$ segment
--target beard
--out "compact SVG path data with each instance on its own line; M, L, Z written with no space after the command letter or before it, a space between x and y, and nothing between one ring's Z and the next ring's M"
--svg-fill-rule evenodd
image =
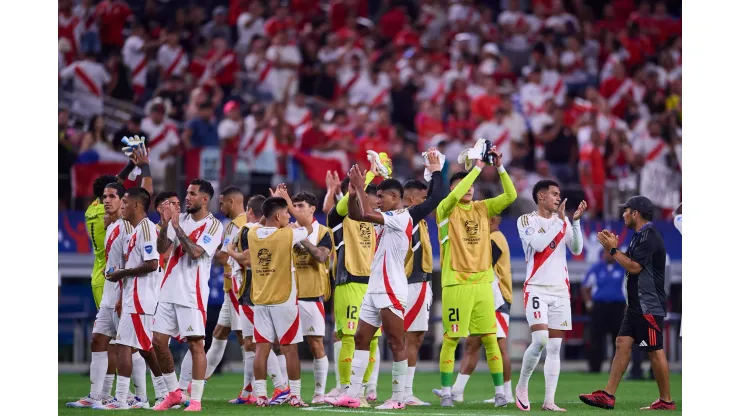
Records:
M193 214L201 210L202 206L200 205L193 205L189 208L186 207L186 212L189 214Z

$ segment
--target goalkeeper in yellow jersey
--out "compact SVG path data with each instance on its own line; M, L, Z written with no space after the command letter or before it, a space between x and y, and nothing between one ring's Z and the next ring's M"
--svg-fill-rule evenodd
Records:
M493 216L499 214L515 200L517 195L514 185L502 165L500 152L493 148L489 152L493 157L493 163L497 168L505 194L481 201L473 201L474 182L486 164L479 159L469 172L458 172L450 178L451 193L437 206L437 220L441 250L440 259L442 266L442 313L444 333L440 359L440 368L442 389L433 391L440 396L442 407L453 407L451 392L456 348L460 337L479 336L486 352L486 357L497 394L496 407L505 406L503 366L496 335L497 327L493 288L494 277L489 233L489 219Z

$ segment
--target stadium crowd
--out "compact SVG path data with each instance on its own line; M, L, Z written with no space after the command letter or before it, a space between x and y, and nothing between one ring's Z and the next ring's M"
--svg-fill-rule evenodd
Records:
M585 195L591 219L614 214L611 202L638 193L649 197L658 208L657 217L668 218L681 199L681 35L680 2L618 0L610 1L336 0L240 0L201 2L143 0L59 0L59 68L60 88L74 96L71 106L59 110L59 141L60 207L70 207L71 173L75 164L126 159L120 152L122 136L145 135L154 167L154 183L169 189L194 166L197 173L204 149L220 151L220 179L224 186L244 180L254 193L267 194L267 186L298 177L322 189L327 168L344 176L353 162L365 160L366 149L390 154L394 163L394 176L402 180L419 176L423 169L422 150L435 145L452 161L481 136L499 147L520 195L529 195L536 181L550 177L563 184L563 192ZM120 131L112 131L103 114L108 98L132 103L143 109L144 117L133 115ZM492 173L480 190L485 198L502 192L498 178ZM511 206L513 216L534 208L526 196ZM446 178L461 167L451 162L445 166Z

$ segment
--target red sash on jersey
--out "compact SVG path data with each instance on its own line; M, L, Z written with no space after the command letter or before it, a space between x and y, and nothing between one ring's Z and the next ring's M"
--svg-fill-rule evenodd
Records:
M662 152L665 147L666 143L661 139L659 143L648 153L646 157L646 161L654 161Z
M260 83L264 82L272 68L272 63L269 61L267 61L264 67L260 73L258 78L258 82Z
M146 58L142 58L141 60L133 70L132 73L132 81L142 72L147 65L147 61Z
M294 129L296 129L301 126L311 121L312 117L312 113L309 111L307 111L306 115L297 123L293 125L292 125Z
M105 256L106 262L107 262L109 254L112 244L115 240L120 234L120 225L119 225L115 227L108 239L106 243L105 250Z
M182 246L178 246L174 251L171 256L170 262L168 260L167 268L161 283L160 287L161 289L174 268L179 262L179 261L185 254ZM206 226L208 223L204 221L204 224L192 231L188 238L194 243L196 243L204 231Z
M562 239L564 238L567 226L567 223L565 223L562 228L561 232L559 232L553 240L542 252L535 252L533 258L534 263L533 266L532 271L529 276L526 280L524 284L523 290L526 292L527 285L528 281L532 278L537 271L545 262L552 254L558 246ZM553 242L554 244L554 249L553 246ZM525 305L526 307L526 300Z
M184 54L184 51L182 47L181 47L177 55L166 71L166 77L170 77L181 61Z
M445 88L445 84L444 80L439 80L439 84L437 89L430 99L433 103L438 103L439 98L443 96L444 94Z
M266 129L261 138L254 148L253 152L253 156L255 159L259 157L264 150L267 144L270 134L270 133L269 129Z
M509 140L509 132L508 127L496 140L494 143L494 146L499 147L500 147L504 144Z
M361 73L357 72L345 85L341 87L341 91L340 94L342 95L349 92L349 91L359 78Z
M371 107L382 105L386 97L387 97L388 91L389 90L385 89L379 93L371 102Z
M629 79L624 79L617 90L607 99L608 103L611 108L617 106L632 87L632 81Z
M80 67L82 66L76 65L74 71L75 75L79 78L82 83L87 87L90 93L98 97L102 95L100 90L98 87L85 71Z
M154 148L159 143L164 139L169 131L174 130L175 130L174 126L170 125L165 125L157 136L156 136L148 142L147 147L150 149Z

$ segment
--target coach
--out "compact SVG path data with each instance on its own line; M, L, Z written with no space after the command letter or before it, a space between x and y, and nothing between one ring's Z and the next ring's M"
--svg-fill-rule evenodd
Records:
M629 363L632 344L636 343L643 350L647 351L658 386L660 398L644 410L675 409L675 403L671 400L669 384L669 370L663 347L663 320L666 314L665 270L666 262L666 253L663 238L651 221L653 214L653 205L648 198L636 195L620 206L624 211L623 216L626 226L634 231L626 254L618 250L618 237L605 229L598 234L598 239L601 244L626 271L627 281L627 307L616 342L616 351L606 389L592 393L580 395L580 399L588 405L610 409L614 408L616 390Z

